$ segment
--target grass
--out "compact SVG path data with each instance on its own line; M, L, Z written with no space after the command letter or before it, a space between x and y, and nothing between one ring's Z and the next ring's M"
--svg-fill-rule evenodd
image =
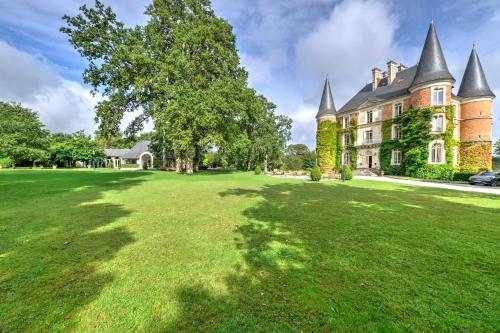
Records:
M202 174L191 176L142 171L135 172L50 170L2 171L0 176L0 332L32 331L119 332L137 331L152 332L180 331L221 332L326 332L331 331L354 332L498 332L500 328L500 197L371 181L315 183L258 176L248 173Z

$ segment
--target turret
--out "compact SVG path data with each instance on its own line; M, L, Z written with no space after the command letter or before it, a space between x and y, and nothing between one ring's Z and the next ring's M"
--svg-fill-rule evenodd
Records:
M436 31L433 21L431 22L421 55L417 67L414 79L410 87L411 97L411 103L415 109L426 107L433 105L446 105L451 104L451 94L452 86L455 80L450 73L447 65L444 56Z
M475 47L473 47L468 62L459 90L458 96L462 98L461 104L460 121L460 140L463 144L461 154L462 158L470 161L474 161L475 165L468 165L476 170L491 168L492 123L492 103L495 96L489 87ZM478 151L484 151L480 155L472 158L471 154L477 154Z
M325 82L323 91L321 101L318 112L316 116L318 123L324 120L328 119L332 121L336 121L336 110L331 90L330 84L328 78L327 78Z

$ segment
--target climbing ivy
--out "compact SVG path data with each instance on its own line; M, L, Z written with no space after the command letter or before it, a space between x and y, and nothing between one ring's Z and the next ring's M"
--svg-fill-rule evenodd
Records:
M351 169L356 169L357 165L357 150L355 146L355 144L357 137L356 133L357 123L355 120L351 120L350 119L348 133L349 131L349 144L347 148L349 155L351 167Z
M428 179L441 179L452 180L454 171L453 164L453 147L459 144L453 137L454 124L453 123L453 110L452 106L446 106L444 107L437 107L425 108L414 110L410 108L404 112L400 117L392 120L387 120L382 123L382 142L380 152L380 161L382 170L390 174L402 174L412 177ZM438 139L443 140L445 153L445 164L433 165L428 164L429 152L429 143ZM431 133L431 121L434 113L444 113L446 120L446 128L444 132L437 134ZM402 152L402 162L400 166L394 166L390 164L393 149L400 149ZM392 124L400 124L402 137L400 140L391 140Z
M386 120L382 122L381 130L382 134L382 141L380 149L380 164L381 168L386 174L401 175L403 171L402 169L402 165L391 165L392 156L392 152L394 149L398 149L402 152L402 146L399 140L392 140L392 125L400 123L398 118L393 120L393 119Z
M474 173L485 170L488 171L492 170L492 145L487 143L481 144L470 142L460 144L460 163L461 171L466 172Z
M337 132L337 127L336 123L329 120L325 120L320 122L317 133L317 144L316 151L318 164L322 172L326 172L331 171L336 164L337 148L338 137Z
M336 131L337 137L336 153L335 151L336 159L335 168L339 173L342 169L342 136L341 138L342 132L342 124L341 122L337 122L337 128L336 126L337 132Z

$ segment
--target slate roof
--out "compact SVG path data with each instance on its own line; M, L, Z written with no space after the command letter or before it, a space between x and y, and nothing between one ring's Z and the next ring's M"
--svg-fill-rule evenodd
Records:
M495 97L494 93L491 90L486 79L483 69L476 51L475 47L473 47L468 62L458 93L458 96L465 98L472 97Z
M418 65L416 71L415 77L412 85L416 85L437 80L450 80L454 82L455 80L449 71L443 53L433 22L431 22Z
M352 98L343 106L338 111L339 113L354 110L361 106L363 103L371 101L378 102L407 94L412 86L437 80L449 80L455 83L455 80L449 72L433 22L431 22L420 58L418 64L402 71L397 72L394 81L389 84L387 77L381 79L376 90L372 90L372 83L367 84Z
M329 115L333 115L336 113L336 109L333 98L329 81L330 80L326 79L322 95L321 101L318 112L315 118L319 118L323 116Z
M337 112L339 113L356 109L362 104L368 101L379 101L404 95L408 93L408 88L411 86L415 76L417 66L413 66L401 71L397 72L394 81L390 84L388 84L388 78L381 78L378 88L372 91L372 83L367 84Z
M122 157L128 159L138 159L142 153L147 152L149 151L149 147L150 141L144 140L137 142L130 150L125 153Z
M107 157L122 157L125 153L129 151L129 149L104 149L104 152Z

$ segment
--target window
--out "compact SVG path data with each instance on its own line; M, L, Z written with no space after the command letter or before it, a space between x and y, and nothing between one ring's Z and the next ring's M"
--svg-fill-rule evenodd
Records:
M350 137L348 133L344 134L343 138L344 144L345 146L349 145Z
M458 107L455 103L453 106L453 117L454 119L458 119Z
M443 163L443 144L440 142L435 142L431 144L430 155L430 163L437 164Z
M402 113L403 111L403 107L402 103L396 103L394 106L394 118L395 118L399 117Z
M347 116L348 117L344 117L343 120L343 126L344 128L348 128L349 126L349 117Z
M432 96L431 105L444 105L444 88L433 88L432 92Z
M444 115L442 114L437 114L432 117L432 127L431 131L434 132L443 132L444 126Z
M369 144L373 142L373 132L372 130L368 130L364 132L365 136L365 143Z
M350 161L349 154L348 152L344 152L343 159L343 165L348 165Z
M397 125L393 125L392 139L396 139L397 140L401 138L401 126Z
M369 110L371 111L367 111L366 115L367 123L372 123L373 121L373 111Z
M392 151L392 159L391 164L394 165L399 165L401 164L402 154L400 150L397 149Z

